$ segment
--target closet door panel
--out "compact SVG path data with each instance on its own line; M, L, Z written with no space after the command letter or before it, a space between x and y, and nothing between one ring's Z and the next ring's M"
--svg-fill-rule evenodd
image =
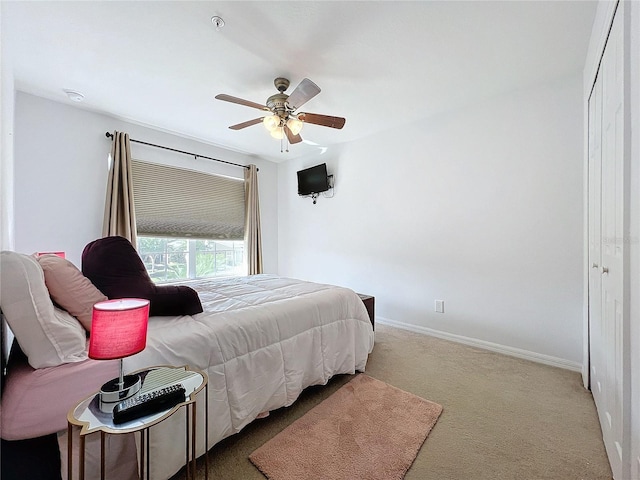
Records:
M601 144L602 122L602 80L599 74L589 99L588 119L589 123L588 192L588 216L589 272L589 348L590 386L597 406L603 405L604 367L604 354L603 343L601 269L602 265L601 252L602 237L601 230L601 201L602 161Z
M601 274L602 308L601 338L594 340L594 344L599 343L602 350L600 377L603 388L596 401L601 422L605 444L615 479L624 479L626 469L623 450L624 442L625 395L624 292L625 221L624 160L624 68L622 15L617 14L604 53L599 74L602 78L602 92L601 159L602 163L601 194Z

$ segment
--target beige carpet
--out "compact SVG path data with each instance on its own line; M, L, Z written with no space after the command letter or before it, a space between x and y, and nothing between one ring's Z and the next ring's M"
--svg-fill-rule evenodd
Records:
M584 387L579 373L536 363L427 336L377 324L375 346L366 368L367 375L444 406L444 410L406 475L405 480L608 480L612 479L592 396ZM265 476L247 459L251 453L336 391L354 377L346 375L334 377L327 385L308 388L292 406L271 412L268 418L254 421L240 432L220 442L211 449L209 457L209 480L265 480ZM197 480L204 480L204 462L199 460ZM184 470L173 479L185 479Z
M325 400L251 454L249 458L270 480L354 480L402 480L420 448L442 412L442 406L362 374L358 375Z

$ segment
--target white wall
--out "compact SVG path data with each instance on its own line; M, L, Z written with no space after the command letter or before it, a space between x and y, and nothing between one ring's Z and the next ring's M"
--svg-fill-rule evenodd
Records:
M14 117L14 83L13 68L6 42L1 42L0 75L0 119L1 123L0 134L0 206L0 250L11 249L13 248L13 170L13 139ZM0 16L3 9L3 2L0 2ZM2 24L0 20L0 30Z
M15 117L15 250L28 254L38 251L65 251L68 258L80 268L81 252L87 243L101 236L108 166L107 160L111 147L111 140L105 137L105 132L122 131L129 133L132 138L241 164L255 163L259 169L259 187L265 272L275 273L277 269L277 169L275 163L221 149L210 145L137 125L61 103L19 92L16 94ZM132 143L132 157L155 162L175 165L242 178L244 172L241 168Z
M582 361L582 177L582 77L578 75L530 90L512 93L409 126L350 144L339 151L279 166L279 274L344 285L376 297L377 320L398 322L407 327L430 333L444 332L459 340L475 342L520 354L579 369ZM317 205L296 195L296 170L326 161L335 178L335 197L318 199ZM434 313L434 300L445 300L445 314Z
M13 66L8 53L8 46L4 40L0 44L0 250L8 250L13 249L14 208L13 167L14 163L13 150L14 106L15 99ZM14 334L6 326L4 320L0 318L0 338L1 352L4 367L4 361L8 356ZM0 16L1 18L4 7L4 2L0 2ZM3 21L0 17L0 38Z
M629 55L630 63L629 67L630 95L630 132L631 136L630 167L630 229L629 233L630 245L630 280L629 284L630 298L630 330L629 334L631 358L631 433L631 479L640 480L640 294L640 230L640 2L628 2L629 12L629 25L630 43Z

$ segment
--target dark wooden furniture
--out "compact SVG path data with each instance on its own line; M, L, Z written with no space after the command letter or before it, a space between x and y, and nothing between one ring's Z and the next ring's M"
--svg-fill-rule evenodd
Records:
M9 441L0 439L0 448L2 452L0 466L0 477L4 480L20 480L29 479L52 480L61 480L61 467L60 452L56 433L30 439Z
M363 294L358 294L365 306L367 310L373 328L375 331L375 297L369 295Z

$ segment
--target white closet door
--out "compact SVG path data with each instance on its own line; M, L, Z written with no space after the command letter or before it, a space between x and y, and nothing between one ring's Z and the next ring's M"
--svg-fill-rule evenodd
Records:
M624 64L622 15L619 11L615 17L589 105L589 143L590 147L589 158L589 219L590 223L589 238L590 269L589 284L590 356L591 386L599 416L605 445L615 479L628 478L628 441L625 437L628 420L628 383L625 377L625 363L627 359L625 348L625 296L624 291L625 265L625 208L624 115Z
M589 338L590 386L596 405L603 405L602 395L605 375L602 315L602 267L601 246L602 242L601 227L602 152L601 147L602 117L602 76L598 75L589 100L588 120L589 124L589 140L588 144L589 152L588 176L589 180L588 186L589 196L588 200L589 252Z

